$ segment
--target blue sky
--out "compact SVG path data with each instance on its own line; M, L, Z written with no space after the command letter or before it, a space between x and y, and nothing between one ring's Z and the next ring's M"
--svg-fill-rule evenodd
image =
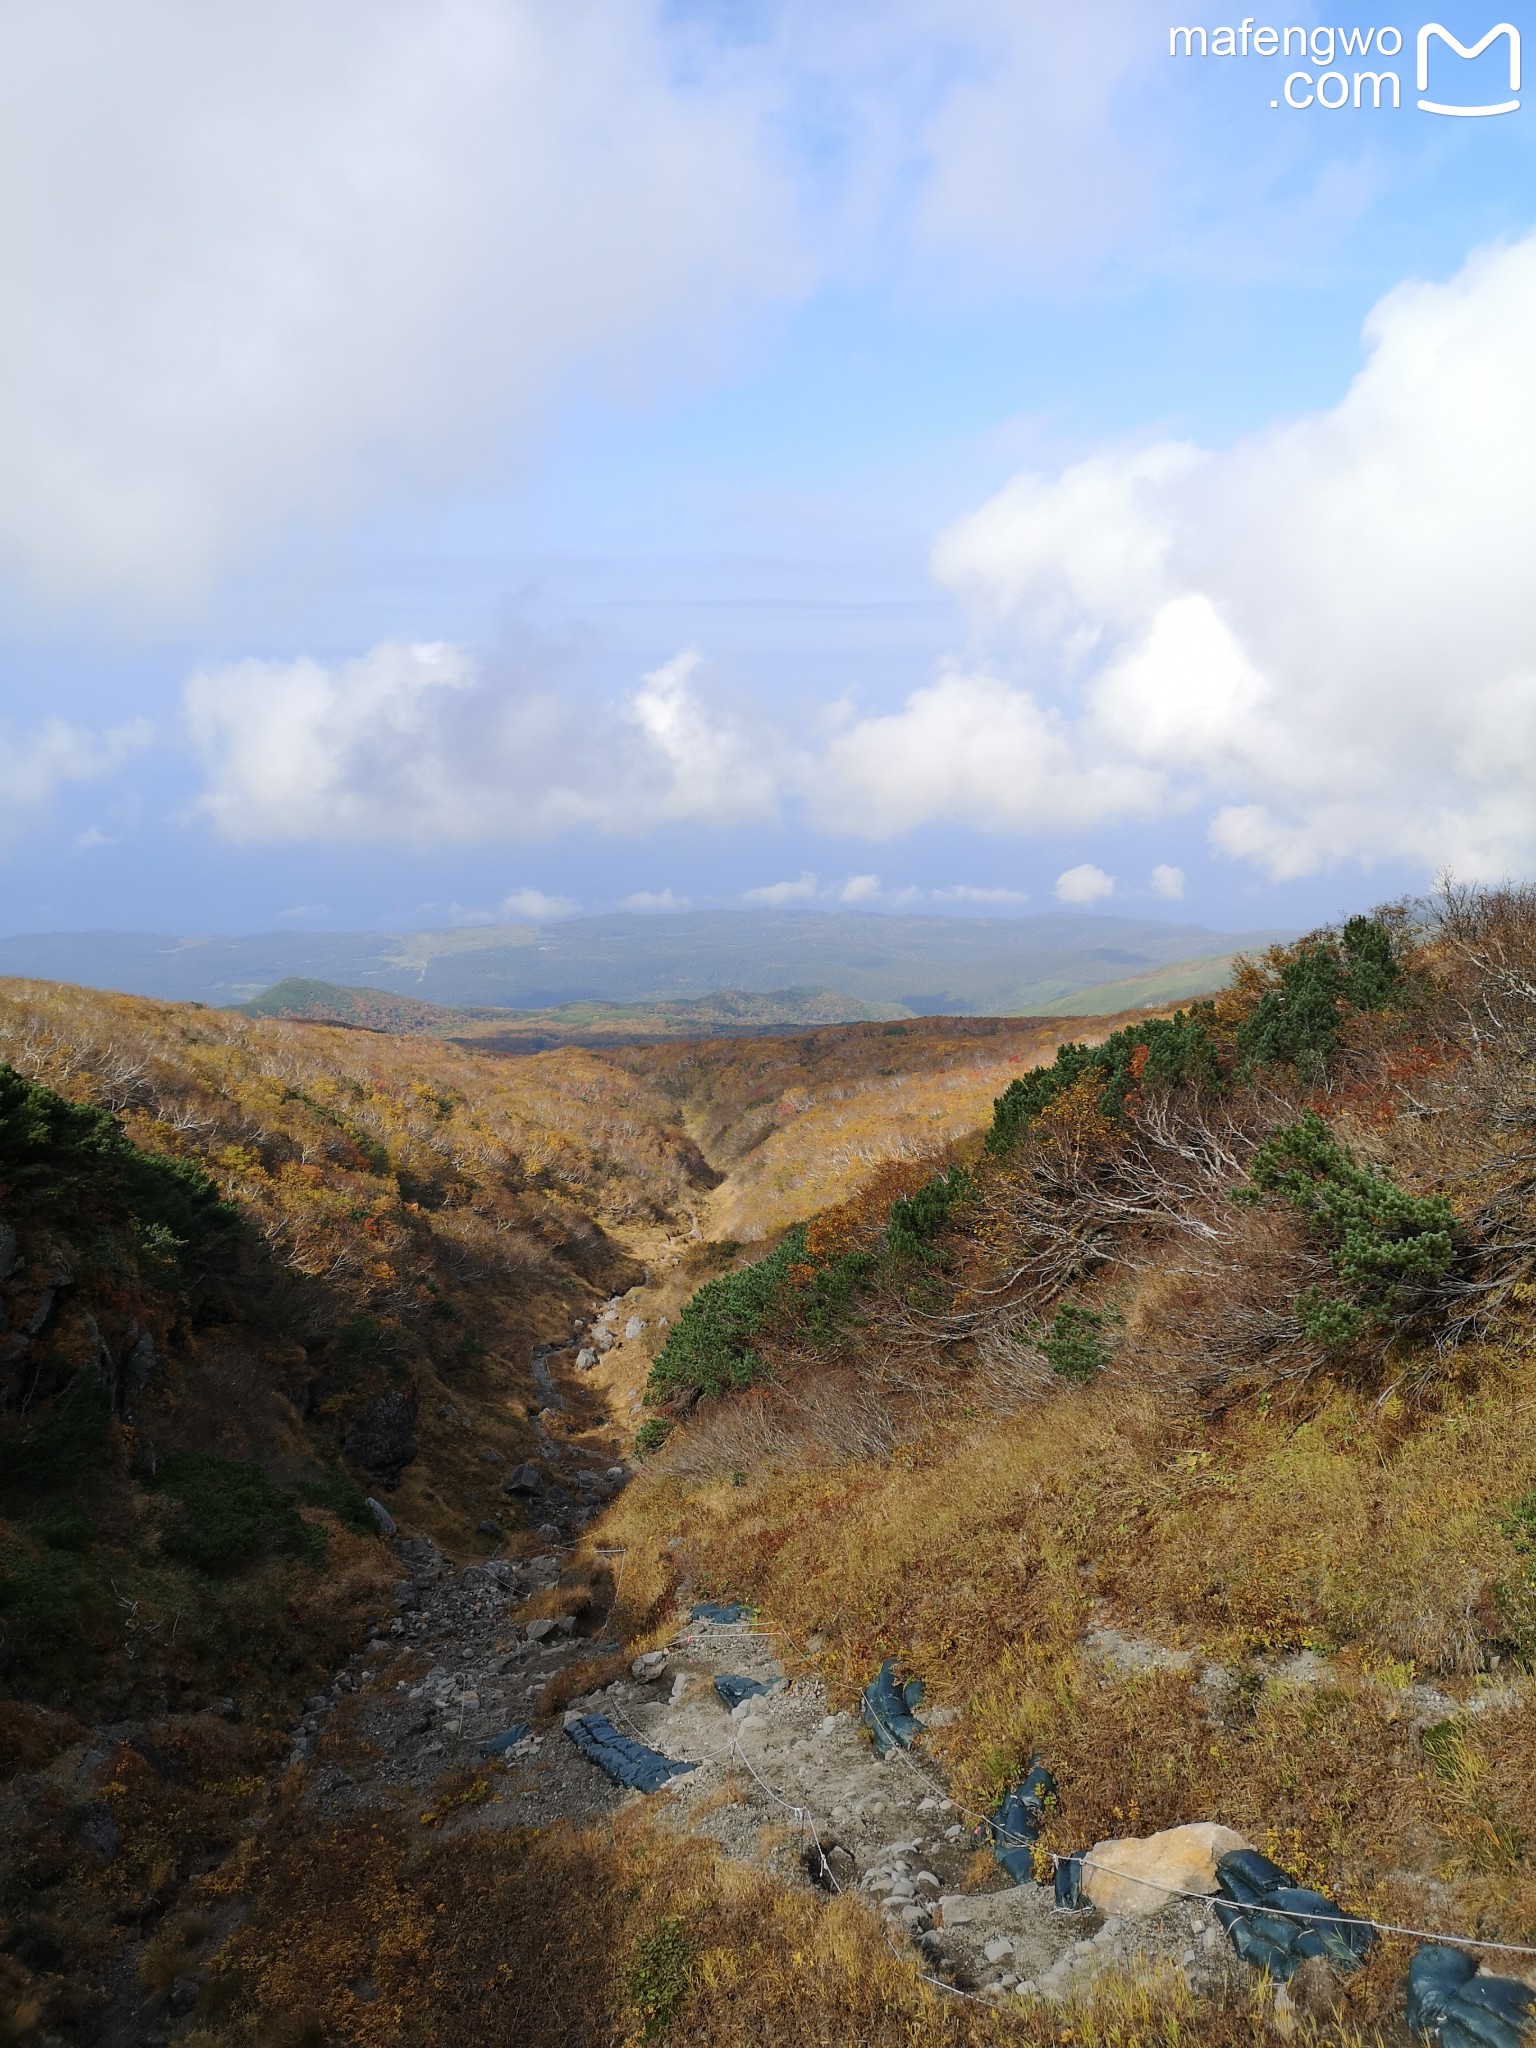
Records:
M22 0L0 30L0 778L0 928L383 926L752 900L993 914L1083 904L1239 926L1306 923L1433 879L1531 872L1536 821L1536 250L1531 111L1461 120L1418 111L1415 18L1291 8L1253 24L1400 32L1401 57L1169 57L1169 28L1245 19L1117 0L1071 10L1019 0L669 6L598 0L234 6ZM1507 38L1472 62L1435 43L1431 91L1464 104L1508 98ZM1363 64L1399 74L1401 108L1285 106ZM1434 17L1470 47L1497 17L1457 0Z

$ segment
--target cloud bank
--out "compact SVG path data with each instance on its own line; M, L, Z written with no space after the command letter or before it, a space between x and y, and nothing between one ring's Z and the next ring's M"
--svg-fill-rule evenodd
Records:
M627 701L596 709L553 687L488 674L472 650L443 643L390 642L348 661L246 661L207 667L190 678L183 695L188 735L206 780L195 809L227 840L247 844L292 841L402 841L419 844L544 839L566 830L639 833L667 823L717 824L775 817L780 779L772 737L713 703L699 681L700 657L688 650L646 675Z
M444 0L426 9L402 0L270 0L260 8L203 7L186 0L20 0L0 22L0 265L8 284L0 352L0 568L47 597L173 610L288 528L481 470L574 370L647 382L663 336L670 361L697 361L727 314L801 286L809 273L749 83L717 67L690 82L647 0Z
M1131 71L1157 72L1148 0L1104 0L1091 28L1036 0L899 0L875 10L771 0L748 30L654 0L335 0L230 8L179 0L15 0L0 23L0 260L8 295L0 336L0 576L47 600L173 615L293 531L498 474L574 377L637 396L724 361L742 319L811 290L819 279L955 262L997 285L1092 258L1146 212L1147 148L1133 177L1122 90Z
M936 544L933 569L969 609L987 665L953 671L911 695L899 712L863 719L832 743L823 805L874 836L943 820L997 830L1056 830L1207 809L1212 847L1285 880L1346 861L1394 860L1488 878L1536 861L1536 584L1527 562L1536 506L1536 237L1480 253L1448 284L1407 283L1379 302L1366 325L1367 362L1338 406L1212 453L1182 443L1097 453L1057 477L1020 476Z
M17 733L0 721L0 837L11 838L31 823L66 786L96 782L113 774L131 754L151 744L153 729L147 720L134 720L98 734L54 718L34 731ZM105 843L103 834L87 834L83 843Z
M200 809L232 840L381 837L458 840L774 820L788 809L823 830L877 842L935 824L1010 836L1067 835L1190 815L1204 819L1213 850L1285 880L1348 861L1492 877L1536 861L1536 585L1527 560L1536 510L1536 237L1480 253L1449 283L1403 285L1371 313L1364 366L1338 405L1215 452L1177 443L1098 450L1057 476L1019 476L938 540L932 566L971 619L974 646L893 709L828 715L808 737L716 698L699 652L685 649L608 708L584 706L544 685L491 674L464 648L389 643L354 661L233 664L200 672L187 687L188 725L207 778ZM1088 903L1109 893L1109 875L1088 860L1057 882L1062 900ZM749 893L779 906L817 900L823 886L809 873ZM1185 876L1163 862L1146 884L1154 896L1177 901ZM884 899L875 877L856 875L839 888L842 902Z

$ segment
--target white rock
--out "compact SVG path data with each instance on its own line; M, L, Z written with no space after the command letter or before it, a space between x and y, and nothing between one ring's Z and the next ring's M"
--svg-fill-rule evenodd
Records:
M598 1354L594 1348L583 1348L578 1353L575 1362L578 1369L584 1371L589 1370L597 1364Z
M1003 1936L998 1936L988 1940L983 1949L984 1958L990 1964L995 1964L1014 1954L1015 1945L1012 1940Z
M642 1335L646 1327L645 1321L637 1316L631 1316L626 1323L624 1332L626 1340L632 1340Z
M1146 1918L1162 1910L1178 1892L1211 1894L1216 1891L1215 1862L1230 1851L1250 1846L1240 1834L1216 1823L1202 1822L1166 1830L1144 1838L1117 1838L1094 1845L1083 1858L1082 1893L1104 1914L1136 1919Z
M972 1923L977 1915L974 1901L965 1895L942 1895L937 1903L945 1926L962 1926Z

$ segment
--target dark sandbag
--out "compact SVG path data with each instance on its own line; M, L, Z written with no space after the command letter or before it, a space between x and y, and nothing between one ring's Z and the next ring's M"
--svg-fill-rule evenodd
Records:
M1425 2037L1432 2037L1434 2027L1445 2015L1452 2000L1475 1973L1474 1961L1462 1951L1438 1945L1429 1945L1419 1949L1411 1960L1407 1982L1407 2021L1411 2031Z
M1340 1971L1352 1971L1376 1943L1377 1933L1368 1923L1345 1912L1319 1892L1294 1885L1286 1872L1256 1850L1236 1850L1217 1860L1216 1874L1221 1896L1214 1903L1215 1913L1240 1958L1283 1983L1306 1959L1323 1958Z
M747 1699L767 1695L769 1688L763 1683L751 1678L721 1674L714 1678L714 1688L722 1703L729 1709L733 1709Z
M1408 1973L1406 2012L1410 2030L1420 2039L1439 2044L1439 2048L1520 2048L1531 2039L1531 2017L1536 2005L1536 1994L1515 1979L1477 1975L1473 1959L1461 1951L1431 1944L1416 1952Z
M898 1688L894 1678L894 1659L888 1659L863 1694L861 1711L864 1722L870 1728L876 1753L883 1757L896 1747L909 1748L924 1726L911 1711L923 1698L923 1683L915 1679Z
M1082 1908L1085 1903L1081 1890L1081 1858L1074 1856L1060 1858L1056 1865L1054 1884L1054 1902L1057 1909L1074 1910Z
M1377 1943L1377 1933L1370 1924L1346 1912L1318 1892L1302 1887L1279 1887L1266 1894L1262 1905L1272 1914L1306 1914L1309 1918L1290 1922L1296 1931L1291 1944L1303 1956L1320 1955L1346 1971L1355 1967Z
M725 1604L704 1602L694 1605L690 1613L690 1620L724 1624L737 1623L748 1617L749 1609L741 1602Z
M1048 1806L1057 1803L1057 1784L1049 1770L1032 1759L1029 1774L1014 1787L987 1825L995 1859L1015 1883L1022 1883L1034 1877L1033 1846L1045 1821Z
M1275 1888L1292 1885L1290 1875L1260 1852L1250 1849L1240 1849L1226 1853L1216 1863L1216 1875L1221 1891L1228 1897L1253 1902Z
M670 1759L640 1743L619 1735L606 1716L595 1714L577 1718L565 1730L577 1747L615 1782L627 1788L653 1793L674 1777L696 1769L694 1763Z
M1536 1994L1518 1980L1493 1976L1476 1975L1460 1991L1458 2002L1463 2006L1474 2006L1495 2013L1518 2027L1527 2023L1536 2004Z
M503 1754L515 1747L532 1733L531 1724L525 1722L517 1724L505 1731L477 1745L477 1754L484 1756Z

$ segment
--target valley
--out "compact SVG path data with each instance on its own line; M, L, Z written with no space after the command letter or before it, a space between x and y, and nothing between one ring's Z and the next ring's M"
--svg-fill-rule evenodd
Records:
M1245 963L1213 1004L1087 1020L932 1018L521 1054L22 983L0 984L0 1056L40 1094L16 1099L0 1159L0 1213L17 1237L3 1284L12 1390L0 1428L4 1985L17 2042L357 2043L900 2042L1407 2042L1402 1983L1417 1944L1389 1934L1362 1963L1272 1979L1243 1962L1203 1896L1144 1912L1052 1903L1056 1861L1192 1823L1218 1824L1351 1913L1518 1948L1536 1937L1536 1872L1527 1864L1534 1436L1525 1380L1536 1328L1526 1155L1536 908L1510 891L1350 926ZM1023 1882L1001 1869L987 1823L1036 1757L1055 1778ZM162 1236L106 1137L49 1104L101 1105L144 1157L186 1162ZM569 1733L597 1723L686 1769L649 1794L616 1787ZM865 1691L885 1662L923 1685L912 1750L872 1751ZM66 1436L96 1373L112 1392L94 1436ZM755 1681L734 1711L714 1680Z

